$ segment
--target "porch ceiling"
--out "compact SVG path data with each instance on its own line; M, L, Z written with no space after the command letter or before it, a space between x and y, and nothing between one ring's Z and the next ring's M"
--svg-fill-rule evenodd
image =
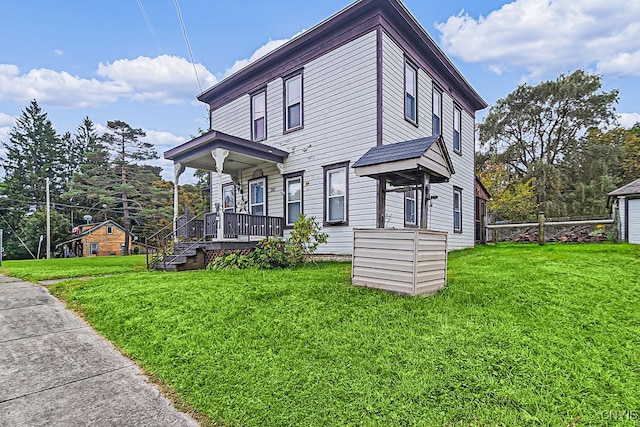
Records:
M218 131L212 130L164 153L164 158L180 164L185 167L216 171L216 164L211 152L216 149L228 149L229 153L224 162L223 172L234 175L242 170L268 162L275 163L283 163L289 153L285 151L263 144L232 136Z

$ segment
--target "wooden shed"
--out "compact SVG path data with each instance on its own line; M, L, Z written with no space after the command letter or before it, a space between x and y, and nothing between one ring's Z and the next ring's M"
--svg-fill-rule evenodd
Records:
M608 193L608 197L613 200L613 207L618 210L619 216L619 227L618 232L621 240L634 244L640 244L640 178L632 182L613 191Z
M377 229L355 229L352 268L352 283L357 286L363 286L411 295L422 294L434 294L446 285L447 253L447 233L427 230L431 185L448 181L454 170L448 152L441 136L433 136L414 140L374 147L362 156L353 166L356 175L370 177L378 180L377 209ZM401 229L384 228L386 192L411 191L417 189L420 194L420 226Z
M71 239L56 245L56 250L60 250L62 257L114 256L117 255L123 255L125 243L125 231L123 227L114 221L108 220L98 224L84 224L73 229L72 233L74 237ZM129 251L133 251L134 247L139 247L143 246L138 242L136 237L132 235Z

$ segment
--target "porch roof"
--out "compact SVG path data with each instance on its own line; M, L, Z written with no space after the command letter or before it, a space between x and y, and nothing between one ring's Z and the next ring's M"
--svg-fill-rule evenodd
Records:
M378 179L383 176L394 186L416 185L422 182L424 172L429 173L432 183L447 182L455 172L445 144L441 136L431 136L424 138L379 146L372 148L353 164L354 172L359 176L365 176Z
M244 169L256 166L264 162L281 163L286 159L289 153L268 145L229 135L215 130L210 131L164 153L164 158L180 164L185 167L216 171L216 164L211 154L213 150L219 149L228 150L229 153L224 162L224 173L235 174Z

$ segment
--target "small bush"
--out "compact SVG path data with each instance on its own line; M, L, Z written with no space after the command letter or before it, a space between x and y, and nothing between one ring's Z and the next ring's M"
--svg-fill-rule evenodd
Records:
M295 224L290 238L285 241L279 237L269 237L258 242L257 246L248 255L244 255L237 251L229 252L217 257L207 268L217 270L242 269L276 269L285 268L307 260L313 261L313 255L319 244L327 242L328 234L322 232L319 224L314 217L308 217L301 213Z

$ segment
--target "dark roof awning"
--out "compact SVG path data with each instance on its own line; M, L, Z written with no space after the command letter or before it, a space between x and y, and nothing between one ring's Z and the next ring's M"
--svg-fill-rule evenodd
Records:
M640 194L640 179L638 179L626 185L619 188L608 193L608 196L620 196L633 195Z
M282 163L288 156L288 152L270 146L229 135L218 131L212 130L164 153L164 158L180 164L185 167L215 171L216 164L211 154L213 150L220 149L228 150L229 154L224 161L224 172L232 175L244 169L257 166L266 162L275 163Z
M454 173L454 168L443 140L441 136L431 136L425 138L373 147L352 165L357 176L365 176L378 179L383 176L394 186L416 185L421 183L425 172L429 174L431 183L447 182Z

